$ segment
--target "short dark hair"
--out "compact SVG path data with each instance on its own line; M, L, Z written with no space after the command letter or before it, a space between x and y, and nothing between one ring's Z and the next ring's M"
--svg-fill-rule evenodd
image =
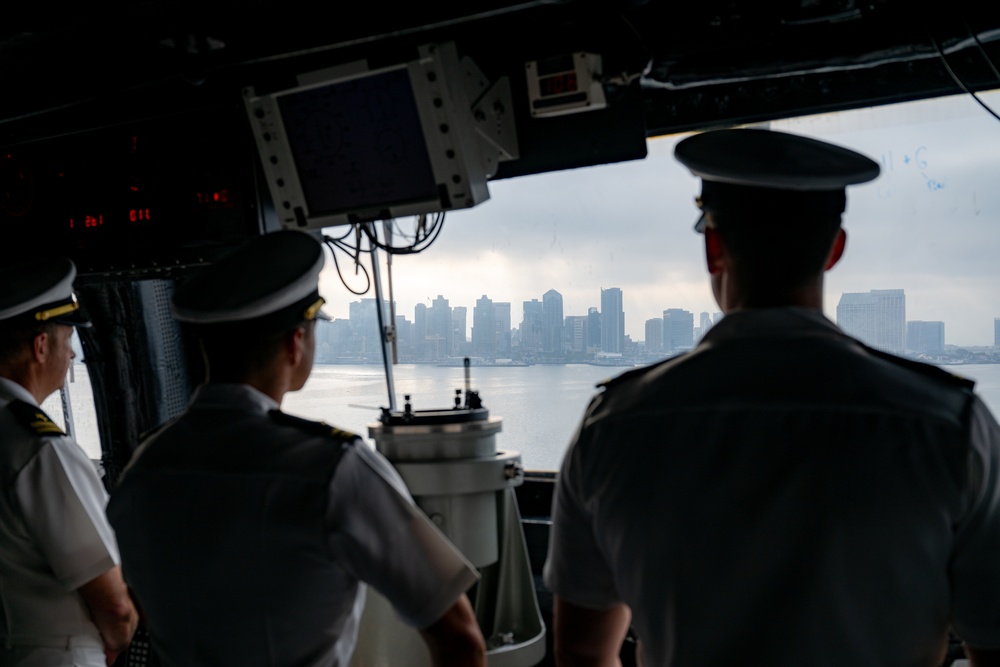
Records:
M801 288L823 273L828 256L841 225L841 216L829 213L813 214L806 219L804 213L754 209L745 211L712 212L712 222L732 258L733 270L747 290L756 294L786 294Z
M7 368L20 362L26 353L31 342L39 335L43 333L53 335L58 323L51 321L43 322L22 322L12 325L0 325L0 368Z
M310 322L314 325L316 320L303 320L295 326L278 332L260 335L237 326L210 326L197 328L196 335L200 342L210 377L226 379L241 377L266 367L280 351L286 339L299 328L306 328L308 332Z

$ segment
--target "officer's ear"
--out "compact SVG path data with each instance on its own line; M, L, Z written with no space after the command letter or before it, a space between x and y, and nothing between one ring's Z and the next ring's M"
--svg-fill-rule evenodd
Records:
M298 326L289 333L286 339L286 350L289 362L293 365L298 365L302 360L305 355L305 347L307 343L306 326Z
M839 228L830 252L824 267L824 271L831 269L841 258L844 252L846 244L846 232L843 228Z
M704 231L706 263L707 267L709 273L714 275L722 271L726 264L726 260L723 241L714 227L706 227Z
M34 335L32 339L32 347L31 351L35 362L42 363L47 358L50 346L50 332L46 329L44 329Z

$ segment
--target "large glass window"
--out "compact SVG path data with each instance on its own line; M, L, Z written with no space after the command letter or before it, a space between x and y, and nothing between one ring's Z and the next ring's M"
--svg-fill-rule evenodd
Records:
M420 255L394 257L391 269L402 363L394 369L398 406L409 393L416 409L448 407L463 380L460 357L472 356L472 385L481 391L487 408L505 419L499 446L521 451L528 468L556 468L597 380L688 349L718 316L705 271L701 236L693 232L699 182L671 156L679 135L649 140L646 160L490 182L491 200L473 209L449 213L438 240ZM981 393L994 410L1000 413L1000 261L1000 123L967 95L772 122L770 128L818 137L866 153L882 165L882 175L872 183L850 188L844 223L849 239L843 261L826 275L825 312L831 320L846 319L847 302L871 302L892 312L898 330L869 344L942 365L978 380ZM387 403L370 292L360 297L345 290L329 261L321 285L334 321L321 327L317 369L303 392L286 397L286 408L363 432ZM546 354L546 330L560 324L558 354ZM347 280L355 289L364 286L344 255L337 256ZM587 338L596 312L604 343ZM606 344L620 325L607 322L621 316L621 347ZM1000 91L980 96L985 103L1000 110ZM399 228L412 230L413 220L400 220ZM554 319L553 292L562 312Z
M42 404L42 409L65 431L71 434L91 459L98 462L101 458L101 446L91 383L77 332L73 330L72 343L76 356L71 365L63 388L49 396Z

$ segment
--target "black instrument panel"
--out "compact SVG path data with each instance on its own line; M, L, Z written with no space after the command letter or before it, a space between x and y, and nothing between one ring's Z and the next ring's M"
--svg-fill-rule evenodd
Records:
M254 182L256 156L242 106L235 105L164 117L0 148L0 263L7 264L53 254L69 256L76 264L80 275L92 277L159 277L181 267L208 262L260 231L260 214Z

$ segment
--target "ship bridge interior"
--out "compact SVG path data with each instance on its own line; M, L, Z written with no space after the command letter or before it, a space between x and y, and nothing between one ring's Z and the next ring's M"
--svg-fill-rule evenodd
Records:
M472 60L488 82L508 80L507 120L516 130L516 158L499 161L491 181L645 158L648 139L671 134L984 91L1000 87L1000 13L989 3L956 0L946 3L903 0L704 0L495 0L419 3L373 1L325 6L302 0L259 0L247 3L149 0L127 4L22 2L6 9L0 27L0 249L0 266L52 253L71 257L79 269L79 292L96 326L79 332L94 389L106 485L112 486L142 435L182 411L202 370L200 357L170 316L171 282L192 267L209 262L246 239L277 226L243 90L281 86L298 75L363 61L373 68L412 60L425 44L453 43L458 54ZM557 114L534 114L528 86L531 67L575 54L598 58L593 83L603 100L591 110ZM521 491L522 514L545 514L549 497L541 484L535 498ZM193 205L178 196L226 191L226 202L206 196ZM527 535L538 568L545 540ZM133 227L115 226L114 215L129 217Z

